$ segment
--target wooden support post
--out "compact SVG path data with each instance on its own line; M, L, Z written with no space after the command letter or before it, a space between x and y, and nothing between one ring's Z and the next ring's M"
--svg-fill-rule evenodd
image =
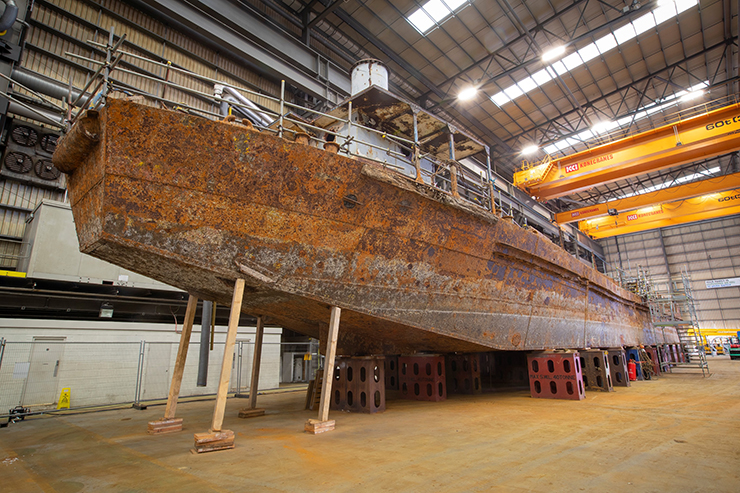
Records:
M241 309L245 283L243 279L237 279L235 285L232 301L226 340L219 383L211 428L208 433L194 434L195 446L195 451L199 453L234 448L234 432L230 430L221 430L223 421L231 373L233 355Z
M246 418L264 415L265 411L263 408L256 408L261 359L264 330L264 322L262 316L257 316L256 337L253 355L253 360L249 398L249 406L239 411L239 418Z
M328 431L333 430L335 426L335 420L328 420L330 404L337 343L340 317L341 311L340 307L332 306L331 311L326 352L324 361L323 384L320 403L318 420L310 419L305 423L305 431L314 434L322 433Z
M159 434L182 431L182 418L175 418L177 403L180 391L194 320L196 310L198 301L197 297L190 295L188 302L173 374L164 415L162 419L148 423L148 434Z

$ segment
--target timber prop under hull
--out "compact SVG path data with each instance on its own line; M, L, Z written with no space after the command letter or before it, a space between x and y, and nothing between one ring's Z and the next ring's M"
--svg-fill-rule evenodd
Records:
M266 316L270 322L313 337L321 337L333 304L343 309L338 352L344 354L510 350L599 347L656 343L647 310L637 297L574 258L547 239L462 200L368 161L339 155L247 128L120 100L110 100L98 116L85 117L61 142L54 159L60 168L71 173L69 187L81 251L219 303L229 304L236 277L247 280L243 312ZM673 331L666 342L678 342Z

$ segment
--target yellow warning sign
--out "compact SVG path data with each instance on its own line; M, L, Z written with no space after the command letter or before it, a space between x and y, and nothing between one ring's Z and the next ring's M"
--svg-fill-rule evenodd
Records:
M71 390L70 388L63 388L61 392L58 404L57 409L67 408L68 409L70 408Z

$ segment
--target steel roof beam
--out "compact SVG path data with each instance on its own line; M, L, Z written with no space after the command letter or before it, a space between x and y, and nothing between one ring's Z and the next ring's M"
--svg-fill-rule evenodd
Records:
M176 24L178 28L226 51L236 58L279 80L284 78L305 92L322 99L333 99L329 87L341 98L350 93L350 79L343 69L326 60L326 82L321 82L319 69L323 56L303 44L273 29L242 6L223 0L192 0L188 3L176 0L134 0L135 4L141 7L154 17Z

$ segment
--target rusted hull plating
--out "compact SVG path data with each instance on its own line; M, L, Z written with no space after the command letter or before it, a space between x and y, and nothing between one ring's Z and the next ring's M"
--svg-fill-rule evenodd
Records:
M370 163L277 138L239 125L217 122L113 99L100 114L100 141L71 174L69 184L81 251L180 288L203 298L228 303L235 278L247 279L243 310L295 331L317 337L325 330L331 304L343 308L339 354L395 354L419 351L465 351L600 347L655 343L647 312L632 293L575 259L547 239L432 188Z

